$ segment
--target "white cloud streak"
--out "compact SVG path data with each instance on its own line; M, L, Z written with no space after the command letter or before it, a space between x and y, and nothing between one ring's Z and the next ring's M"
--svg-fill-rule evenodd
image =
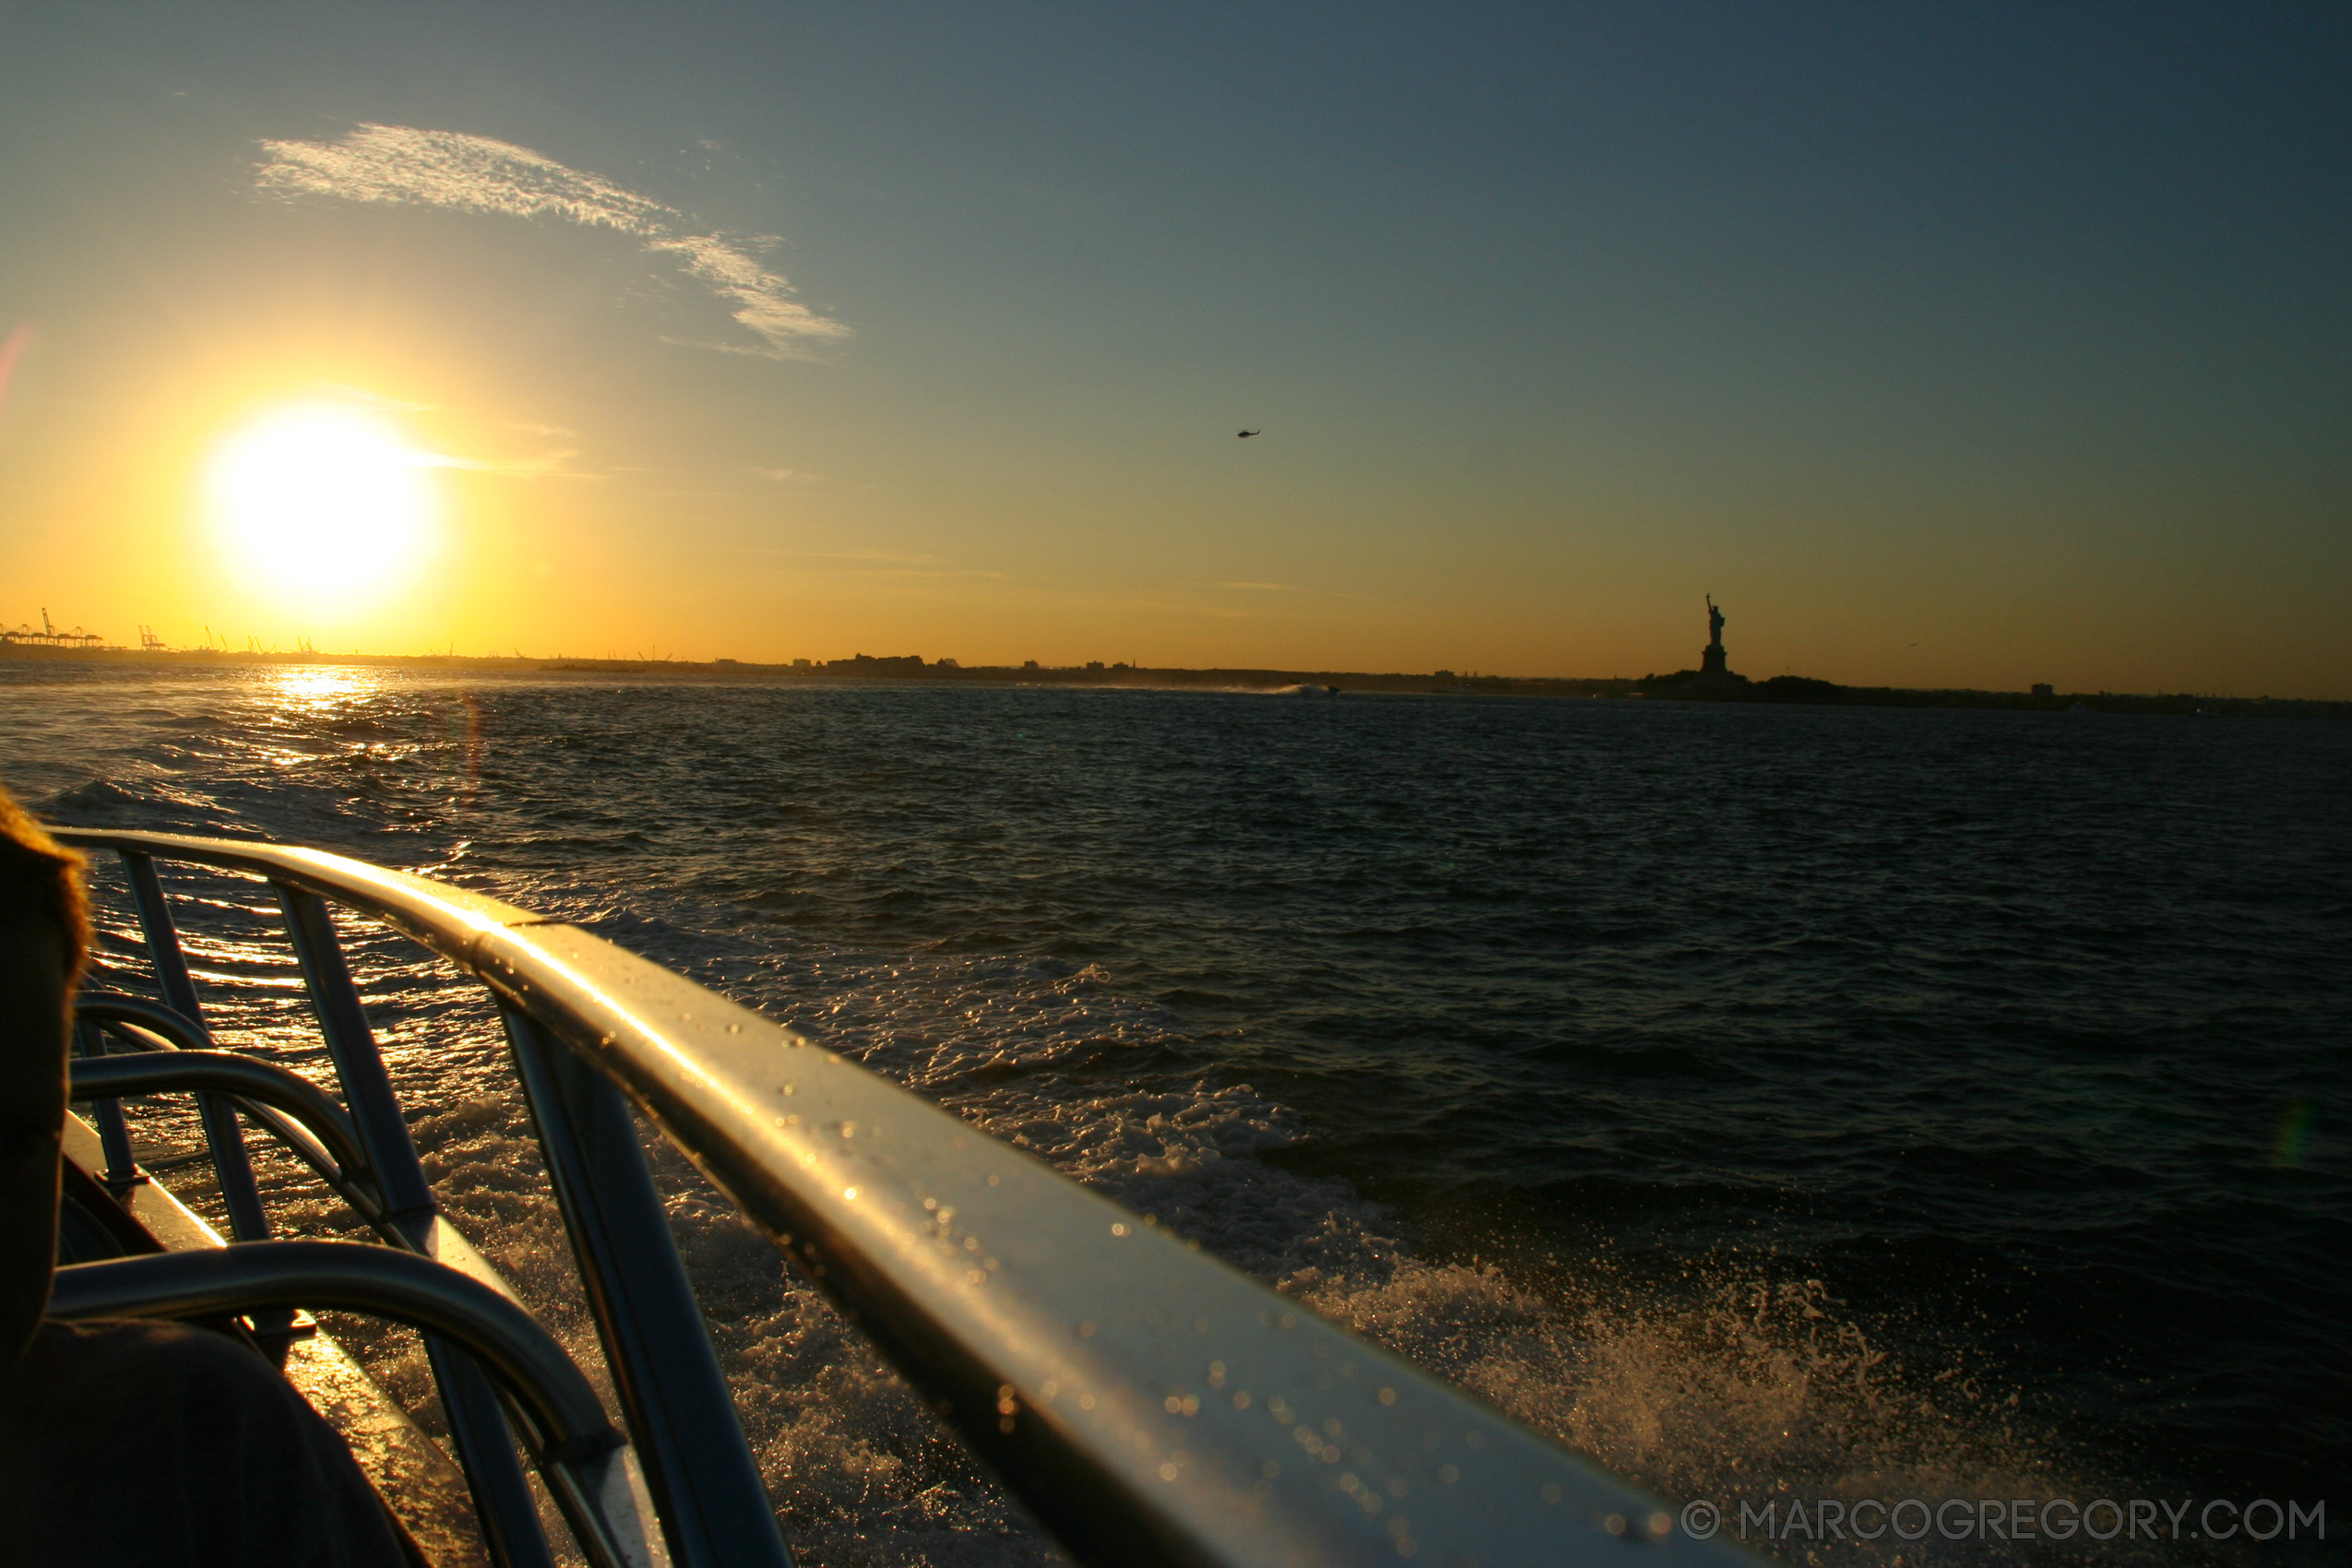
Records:
M291 198L319 197L558 221L622 232L677 265L719 301L759 343L712 347L779 358L807 357L816 347L849 337L851 329L799 303L787 279L760 264L755 253L778 242L769 237L691 232L691 221L678 210L517 146L462 133L363 123L335 143L264 140L255 186L267 194Z

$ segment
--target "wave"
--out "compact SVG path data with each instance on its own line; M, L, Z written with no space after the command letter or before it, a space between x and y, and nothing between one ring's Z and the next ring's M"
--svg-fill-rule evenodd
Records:
M332 724L310 723L225 683L172 730L146 717L45 759L43 814L63 820L303 841L441 873L598 932L728 993L939 1102L1334 1319L1677 1502L1689 1497L2089 1495L2088 1464L2027 1417L2014 1377L1932 1317L1857 1310L1836 1271L1728 1251L1667 1261L1562 1241L1548 1258L1474 1256L1431 1239L1337 1176L1312 1173L1318 1128L1277 1091L1243 985L1206 968L1158 994L1205 999L1180 1011L1131 993L1114 968L989 925L957 927L961 954L869 921L861 943L837 937L845 901L965 897L965 882L930 881L922 817L901 842L843 816L805 815L806 791L831 790L874 813L893 808L865 769L903 766L892 732L860 731L840 697L714 730L751 770L784 771L758 744L832 758L765 799L710 799L633 695L612 694L610 713L546 716L588 760L546 770L493 724L486 751L457 687L386 687ZM1056 1563L1051 1543L816 1294L667 1148L654 1149L658 1180L793 1550L808 1565ZM390 935L363 933L350 951L418 1139L448 1209L592 1371L601 1364L489 1004ZM317 1039L298 1001L267 980L267 903L191 878L187 929L223 976L214 1016L226 1040L317 1072ZM1668 1042L1565 1036L1530 1049L1609 1084L1720 1077L1755 1060L1697 1050L1682 1028ZM339 1318L334 1326L430 1424L433 1400L421 1350L403 1332ZM1385 952L1446 933L1465 905L1433 894L1426 912L1342 911L1340 921ZM262 1173L289 1229L346 1230L300 1171L271 1156ZM1538 929L1543 943L1603 944L1593 921L1689 930L1623 897L1574 930ZM1004 888L1051 909L1063 868L1048 855L1015 882L971 881L971 901ZM754 813L775 843L748 871L730 863ZM161 1146L194 1139L192 1118L159 1111L141 1125ZM1721 947L1681 936L1653 969L1714 961ZM1352 1042L1423 1026L1366 1012L1348 1020ZM968 776L937 773L900 792L925 807ZM1214 849L1234 820L1205 810L1193 827ZM583 768L617 781L608 795L578 789ZM1891 1540L1851 1561L1895 1562ZM1625 1230L1645 1219L1584 1209ZM1194 743L1189 720L1167 755Z

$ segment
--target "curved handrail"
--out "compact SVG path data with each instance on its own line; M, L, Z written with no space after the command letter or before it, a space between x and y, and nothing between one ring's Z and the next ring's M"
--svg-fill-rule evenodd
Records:
M299 1307L344 1309L412 1324L458 1343L498 1378L533 1428L533 1457L598 1568L646 1568L656 1560L644 1550L644 1503L624 1441L610 1423L591 1384L547 1330L522 1306L465 1274L395 1248L329 1241L281 1241L187 1250L65 1266L54 1273L46 1316L63 1320L203 1317Z
M306 1112L266 1096L240 1096L236 1107L280 1140L388 1241L413 1248L411 1239L386 1222L382 1197L348 1112L304 1077L255 1058L216 1051L211 1032L203 1023L159 1002L114 992L85 992L75 998L75 1021L113 1030L125 1039L142 1036L168 1050L132 1053L160 1058L174 1052L228 1055L235 1062L255 1063L292 1080L286 1091L299 1098ZM335 1146L309 1122L322 1119L342 1134ZM88 1063L117 1058L94 1055L74 1059L77 1073ZM210 1089L220 1086L188 1084L187 1088ZM114 1092L131 1094L155 1091L125 1089ZM95 1094L76 1099L111 1099Z
M122 1317L174 1318L234 1314L269 1307L350 1310L431 1328L461 1344L498 1374L531 1416L542 1452L560 1457L588 1457L622 1444L591 1385L553 1338L526 1309L458 1272L390 1247L333 1241L275 1241L165 1253L63 1266L54 1275L47 1317L68 1320Z
M110 992L86 992L77 995L74 1009L77 1021L102 1025L126 1025L157 1037L179 1051L211 1051L216 1044L208 1027L166 1005L142 998Z
M1495 1411L1295 1306L1264 1286L894 1084L681 977L588 933L487 897L316 850L157 834L54 828L65 842L202 864L291 885L383 921L447 956L617 1085L740 1208L795 1257L1064 1541L1095 1563L1257 1566L1389 1562L1407 1553L1501 1565L1620 1562L1630 1542L1658 1564L1751 1562L1732 1545L1680 1535L1659 1503Z
M222 1092L273 1108L291 1117L319 1142L335 1165L339 1182L347 1183L366 1180L369 1172L350 1118L329 1096L299 1074L259 1059L230 1051L182 1050L83 1057L70 1062L69 1099L80 1100L200 1090Z

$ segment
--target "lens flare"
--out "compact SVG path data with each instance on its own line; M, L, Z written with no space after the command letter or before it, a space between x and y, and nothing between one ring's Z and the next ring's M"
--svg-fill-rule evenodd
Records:
M214 520L223 549L255 588L344 602L382 597L411 576L432 552L435 493L425 470L434 459L410 446L394 425L364 409L310 404L270 413L229 438L219 450L208 477Z

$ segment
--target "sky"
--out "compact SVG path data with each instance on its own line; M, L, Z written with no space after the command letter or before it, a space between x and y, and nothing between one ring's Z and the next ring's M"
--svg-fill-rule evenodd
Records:
M1648 5L25 6L0 0L0 625L39 620L179 645L776 660L847 655L1609 677L1695 666L1714 595L1735 671L1874 683L2352 697L2352 643L2338 624L2352 551L2352 12L2332 6Z

